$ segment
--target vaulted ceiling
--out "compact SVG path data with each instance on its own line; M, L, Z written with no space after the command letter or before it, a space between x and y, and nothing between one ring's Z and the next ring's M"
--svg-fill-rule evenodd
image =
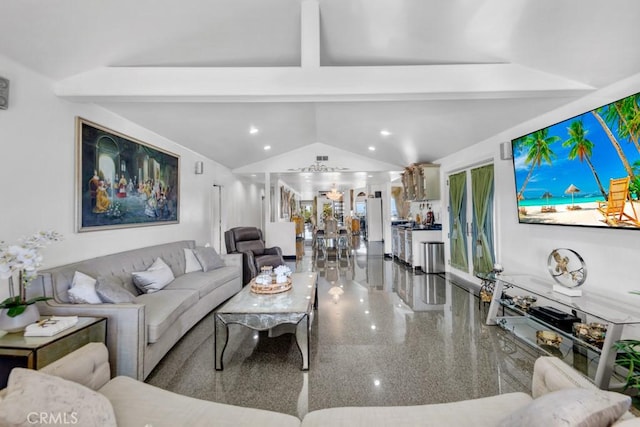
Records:
M384 170L397 170L411 162L436 160L640 71L639 36L640 1L634 0L554 0L293 0L120 0L98 1L51 0L4 0L0 8L0 53L54 80L55 93L73 102L93 102L243 174L274 172L297 186L304 180L289 170L310 165L317 156L333 150L334 160L359 165L350 171L354 179L389 180Z

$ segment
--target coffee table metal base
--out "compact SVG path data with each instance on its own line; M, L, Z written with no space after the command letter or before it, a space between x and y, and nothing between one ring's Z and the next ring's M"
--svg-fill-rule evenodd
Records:
M250 313L244 314L215 313L215 370L223 370L223 356L228 342L229 334L228 325L233 324L240 324L253 330L260 331L272 330L274 328L286 325L291 325L295 330L295 336L297 345L302 357L302 370L306 372L309 368L309 338L311 330L313 311L309 313L261 314Z

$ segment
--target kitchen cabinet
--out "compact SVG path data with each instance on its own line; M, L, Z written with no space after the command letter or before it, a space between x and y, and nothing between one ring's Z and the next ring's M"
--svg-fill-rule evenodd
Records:
M405 200L415 201L440 200L440 169L439 165L428 163L413 164L405 168L403 173L401 174L404 191Z

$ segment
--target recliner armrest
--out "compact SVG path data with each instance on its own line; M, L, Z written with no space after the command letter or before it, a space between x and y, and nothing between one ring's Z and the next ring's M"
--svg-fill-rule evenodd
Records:
M264 253L270 255L277 255L281 257L282 257L282 252L280 247L272 247L270 248L265 248Z
M256 265L254 252L250 251L242 251L243 259L243 285L248 283L252 278L257 276L258 272Z

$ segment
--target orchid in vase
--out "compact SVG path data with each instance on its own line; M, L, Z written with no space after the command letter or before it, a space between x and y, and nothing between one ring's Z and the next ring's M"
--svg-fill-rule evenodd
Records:
M58 233L54 231L47 231L45 232L39 232L29 237L20 239L19 244L11 245L7 245L3 242L0 242L0 279L8 279L10 297L0 303L0 309L7 309L6 315L10 317L15 317L23 313L28 305L34 304L35 302L50 299L42 296L26 300L26 288L38 274L38 270L42 263L42 257L39 251L52 242L61 240L62 236ZM18 293L16 296L12 278L17 271L19 275Z

